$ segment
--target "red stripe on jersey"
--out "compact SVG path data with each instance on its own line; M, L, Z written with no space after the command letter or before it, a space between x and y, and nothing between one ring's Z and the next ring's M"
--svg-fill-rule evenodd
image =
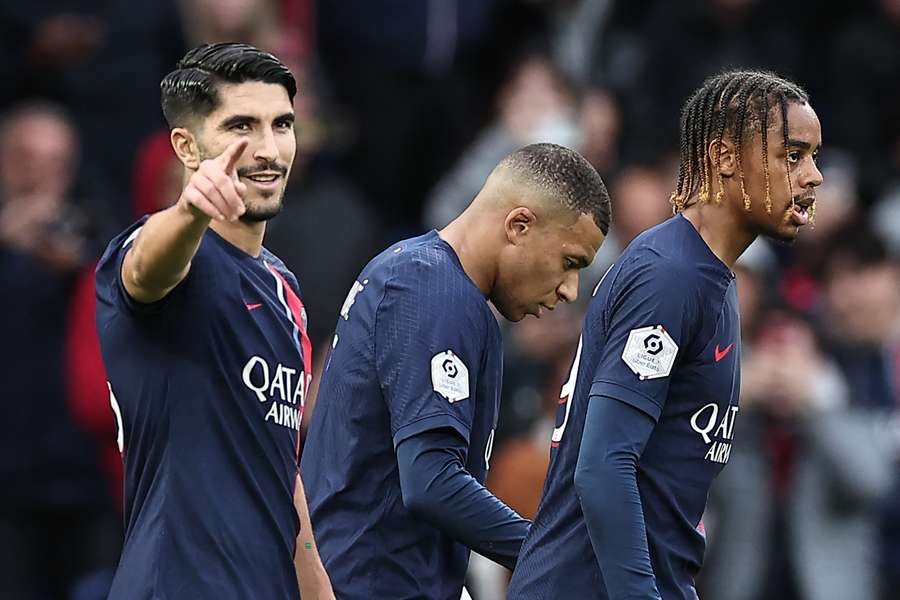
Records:
M285 278L278 270L271 266L269 266L270 271L282 281L286 301L292 315L294 323L297 327L301 335L302 358L304 366L304 377L306 377L304 396L308 393L312 377L312 345L306 330L306 324L303 316L305 312L305 308L302 302L290 286ZM300 433L298 430L296 446L296 453L298 461L298 474L299 469ZM300 406L300 414L301 420L303 413L303 405Z

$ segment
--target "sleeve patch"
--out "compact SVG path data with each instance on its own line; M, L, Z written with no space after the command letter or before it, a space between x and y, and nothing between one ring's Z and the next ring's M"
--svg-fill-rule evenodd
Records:
M442 395L451 403L467 399L469 395L469 384L468 369L459 357L449 349L435 355L431 360L431 376L434 391Z
M655 325L631 330L622 355L622 359L640 380L660 378L669 376L678 351L678 346L662 325Z

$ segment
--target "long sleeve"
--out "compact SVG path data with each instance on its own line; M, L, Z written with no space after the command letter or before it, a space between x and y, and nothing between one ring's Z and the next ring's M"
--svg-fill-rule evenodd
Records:
M466 443L458 433L449 429L434 429L404 439L396 448L403 502L406 507L473 550L510 569L514 568L523 541L531 524L498 499L464 469Z
M637 600L660 599L650 558L643 512L636 476L638 460L656 424L648 414L626 403L604 396L590 396L583 437L574 478L575 487L581 503L589 535L611 600Z

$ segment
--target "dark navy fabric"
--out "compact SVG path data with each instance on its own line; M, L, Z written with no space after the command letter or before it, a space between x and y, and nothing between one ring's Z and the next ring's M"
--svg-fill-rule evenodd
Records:
M740 351L740 327L734 275L713 253L689 221L678 215L636 237L595 288L569 379L563 388L551 448L551 460L539 512L526 539L510 586L510 599L579 598L609 599L602 571L615 566L598 564L581 507L593 499L577 497L573 481L583 440L601 434L584 426L589 402L624 402L642 411L656 422L637 465L637 477L652 567L663 600L696 598L692 579L701 566L706 543L701 521L710 484L728 460L738 407ZM599 544L616 540L593 540Z
M466 443L465 470L481 484L484 480L497 418L502 367L502 348L498 324L478 287L469 279L452 248L435 231L395 244L373 259L362 271L344 303L319 390L301 465L318 547L338 598L345 600L380 598L458 600L468 561L469 549L408 509L403 502L395 448L400 442L423 432L441 429L454 430Z
M208 229L185 278L163 301L143 305L128 297L120 278L122 260L144 221L140 221L111 241L97 268L97 322L125 466L125 501L126 541L109 598L134 600L299 598L293 559L299 522L292 502L298 468L299 425L310 374L310 348L305 333L305 316L296 279L275 256L265 250L254 259Z
M467 452L467 444L449 428L424 432L403 440L396 448L399 475L404 505L409 508L418 516L429 521L476 552L510 569L514 568L522 543L530 525L528 521L517 514L465 471L464 458Z

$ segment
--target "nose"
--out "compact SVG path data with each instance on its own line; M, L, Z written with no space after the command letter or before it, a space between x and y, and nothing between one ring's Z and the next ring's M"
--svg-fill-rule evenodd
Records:
M560 300L564 302L571 303L576 301L578 296L578 289L579 275L577 271L572 271L567 273L564 279L557 289L557 294Z
M254 150L253 157L259 161L275 161L278 157L278 151L274 131L270 128L264 128Z
M823 176L817 165L814 162L811 169L806 172L799 182L802 188L819 187L823 182Z

